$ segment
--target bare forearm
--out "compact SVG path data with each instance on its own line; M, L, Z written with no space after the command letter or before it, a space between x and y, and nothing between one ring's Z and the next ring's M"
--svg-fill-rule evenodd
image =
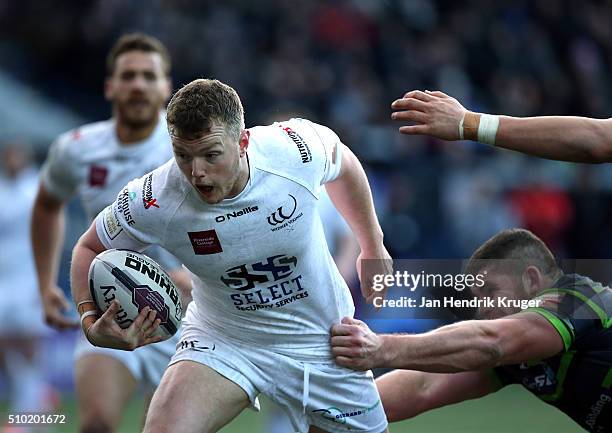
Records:
M356 238L362 250L370 250L382 244L383 234L375 212L371 191L366 175L359 161L346 146L343 150L343 167L342 174L334 181L325 185L332 201L338 210L348 223Z
M393 102L392 107L396 111L391 115L394 120L412 123L399 128L401 133L412 135L427 135L446 140L458 140L462 136L467 139L493 143L497 146L548 159L580 162L597 163L612 161L612 119L598 119L564 116L549 116L522 118L503 116L485 116L481 113L468 112L457 100L439 91L432 92L415 90L407 93L401 98Z
M73 299L76 305L83 300L91 298L88 287L88 278L89 268L92 262L97 255L106 249L99 239L97 235L94 222L86 232L81 237L78 241L73 250L71 268L71 287Z
M64 239L65 221L64 211L62 207L46 207L42 204L37 202L33 210L31 228L31 235L33 251L39 287L41 294L48 290L56 284L62 244Z
M382 335L382 346L380 350L383 359L380 363L380 367L398 368L436 373L451 373L464 371L479 370L496 366L501 356L497 343L495 335L487 330L486 326L482 326L477 322L469 322L471 326L466 326L468 322L460 324L446 326L425 334L411 335Z
M496 146L505 148L536 156L550 159L579 162L598 163L612 161L612 120L606 120L577 117L561 117L557 116L522 118L500 116L499 128L496 137Z
M91 298L88 288L88 278L89 266L97 254L95 251L81 245L77 244L73 251L71 269L71 289L73 299L76 305L83 300Z

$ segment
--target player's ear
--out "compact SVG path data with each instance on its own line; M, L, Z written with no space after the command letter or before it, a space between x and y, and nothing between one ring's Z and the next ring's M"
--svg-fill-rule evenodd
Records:
M172 93L173 85L172 79L168 76L166 76L166 78L164 88L164 100L167 101L169 100Z
M112 101L113 96L112 79L111 77L107 77L104 82L104 95L106 100L108 101Z
M534 295L538 292L543 289L543 276L539 269L535 266L529 264L523 273L522 278L523 282L523 286L528 295Z
M239 140L240 154L241 157L245 155L249 144L250 136L250 131L246 129L245 129L241 132Z

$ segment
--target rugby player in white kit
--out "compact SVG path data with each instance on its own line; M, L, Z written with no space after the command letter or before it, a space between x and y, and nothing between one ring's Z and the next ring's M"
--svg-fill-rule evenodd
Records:
M234 89L218 81L201 79L184 86L169 102L167 117L175 158L142 178L130 182L119 194L114 204L106 208L74 247L72 267L72 287L75 303L88 299L87 270L95 255L108 248L142 250L152 244L160 245L175 255L192 273L194 299L185 316L180 344L153 398L145 425L145 432L216 432L249 405L256 406L258 393L265 394L286 410L297 432L340 432L355 431L377 433L387 431L387 422L370 372L352 372L333 363L330 350L330 326L354 311L351 296L328 251L316 203L324 183L332 200L354 231L361 248L360 259L383 259L381 272L390 272L390 259L373 206L368 181L358 160L330 129L300 118L245 130L242 105ZM100 318L88 317L84 326L93 344L129 350L159 339L152 336L159 321L148 316L138 320L139 332L122 330L111 319L118 309L115 304ZM159 207L142 206L148 200L155 200ZM364 296L374 297L365 283Z
M109 53L105 96L113 105L113 117L109 120L85 125L62 135L54 142L43 167L32 219L32 239L39 284L47 323L60 329L74 325L61 313L68 303L56 283L64 226L63 206L77 194L90 221L114 199L125 183L152 170L172 158L172 149L162 108L170 95L170 58L164 46L157 39L141 34L128 34L119 39ZM81 334L75 352L75 378L80 417L80 432L113 432L119 424L124 407L140 382L153 387L157 385L174 349L175 342L169 341L140 349L132 353L93 346ZM171 269L180 269L180 263L157 247L156 258ZM176 270L172 275L185 286L184 276ZM148 206L155 207L157 203L151 202Z

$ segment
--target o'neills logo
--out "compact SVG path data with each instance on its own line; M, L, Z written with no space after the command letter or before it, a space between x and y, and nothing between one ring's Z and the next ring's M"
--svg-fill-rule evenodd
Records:
M307 163L312 161L312 156L309 147L300 135L290 127L282 127L282 128L296 145L300 154L301 159L303 163Z
M239 211L235 211L233 212L227 213L224 215L220 215L215 218L215 221L219 223L229 220L232 218L236 218L245 215L249 213L255 212L259 209L258 206L249 206Z
M153 206L154 207L159 208L159 205L157 203L157 199L153 198L152 191L152 173L145 178L142 191L142 197L144 208L148 209Z

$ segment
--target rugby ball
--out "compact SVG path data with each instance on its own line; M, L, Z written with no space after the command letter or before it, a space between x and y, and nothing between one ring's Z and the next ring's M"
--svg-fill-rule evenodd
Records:
M89 286L92 297L98 308L103 312L107 310L113 300L117 300L120 305L120 310L115 316L115 320L123 330L130 326L141 310L147 306L156 311L161 322L155 334L167 339L176 333L183 315L182 307L178 290L167 274L158 263L143 254L127 250L110 249L101 253L94 258L89 269Z

